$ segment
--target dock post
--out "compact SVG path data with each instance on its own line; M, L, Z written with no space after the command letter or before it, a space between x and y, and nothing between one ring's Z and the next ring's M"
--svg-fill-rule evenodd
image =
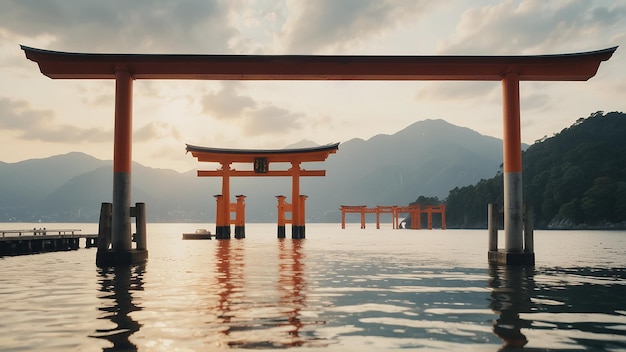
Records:
M146 214L145 203L136 203L134 210L134 214L136 223L136 248L139 250L147 250L147 239L146 218Z
M97 242L97 238L91 238L87 237L86 239L85 248L91 248L95 246L97 246L98 240Z
M136 207L129 208L129 216L136 217L136 248L125 251L115 250L112 246L111 240L112 232L112 203L102 203L97 243L98 249L96 257L96 265L99 267L110 267L122 265L130 265L145 262L148 257L148 252L146 248L146 226L145 203L136 203Z
M524 229L523 235L524 235L523 241L524 247L522 252L513 252L503 249L498 249L498 235L500 211L498 207L494 204L489 204L488 209L489 242L488 261L490 264L513 265L534 265L535 261L533 237L533 222L532 207L525 204L523 205L524 215L523 219Z
M489 245L489 252L496 251L498 250L498 242L499 212L497 204L490 203L488 206L488 223Z
M111 225L112 207L112 203L102 203L101 206L98 235L98 252L103 251L108 251L110 246L111 240Z
M534 253L534 218L533 209L531 205L525 204L524 211L524 253Z
M73 241L72 245L72 249L75 250L79 249L80 248L79 244L80 240L80 238L73 238L72 241Z

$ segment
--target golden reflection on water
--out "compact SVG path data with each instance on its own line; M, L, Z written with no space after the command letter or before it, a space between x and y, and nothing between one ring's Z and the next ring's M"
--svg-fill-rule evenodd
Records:
M81 336L97 338L105 351L151 351L237 349L282 349L303 347L307 349L345 351L404 349L475 350L563 350L599 346L612 346L618 349L626 346L623 335L626 313L619 302L624 284L623 269L515 267L479 265L466 268L432 263L423 236L401 246L359 237L360 242L354 241L357 235L331 247L319 240L259 239L186 242L170 250L175 242L165 237L147 265L97 270L97 280L84 295L93 298L96 288L100 315Z
M232 318L231 305L234 299L233 295L242 290L241 285L243 281L243 247L237 246L231 251L231 241L227 240L218 240L216 248L216 269L217 273L216 278L218 290L217 315L218 323L224 326L220 331L223 335L230 335L230 328L229 324Z
M246 295L246 290L258 289L258 283L246 278L246 263L243 245L237 241L221 240L217 242L215 251L216 263L216 281L218 289L218 302L216 307L218 320L217 324L221 325L220 332L224 338L221 343L230 347L247 348L281 348L307 345L311 340L311 336L302 336L301 331L306 325L322 323L318 321L309 322L300 314L307 304L307 282L302 247L305 240L295 240L279 239L277 255L277 278L271 275L265 278L267 282L260 284L268 286L261 290L266 296L256 303L250 302ZM267 287L276 286L276 297ZM267 258L267 265L273 263L272 258ZM272 272L271 268L265 267L265 272Z

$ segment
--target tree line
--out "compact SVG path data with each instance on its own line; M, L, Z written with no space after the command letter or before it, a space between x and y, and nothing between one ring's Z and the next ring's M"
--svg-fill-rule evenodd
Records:
M532 206L536 228L626 228L626 137L626 114L619 112L606 112L598 111L585 118L580 118L571 126L549 138L545 137L537 141L522 153L524 202ZM493 178L480 180L477 184L452 189L445 200L440 200L435 197L419 196L415 204L447 204L446 218L448 228L487 228L487 204L494 203L503 206L503 177L501 169Z

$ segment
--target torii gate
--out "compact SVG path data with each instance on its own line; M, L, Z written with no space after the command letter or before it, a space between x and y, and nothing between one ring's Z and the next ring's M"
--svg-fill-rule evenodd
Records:
M42 50L21 45L27 58L37 63L42 74L54 79L116 79L114 149L114 172L111 251L101 254L108 264L125 263L136 258L118 254L131 253L130 199L132 128L132 82L136 79L246 80L397 80L401 81L420 80L502 81L503 97L503 128L505 249L494 254L495 261L501 263L534 263L534 253L525 253L522 230L522 180L520 106L519 81L586 81L595 75L601 62L609 59L618 47L588 52L554 55L508 56L328 56L306 55L191 55L74 53ZM144 261L147 255L135 257Z
M221 164L221 170L197 170L198 177L208 176L222 176L222 194L217 197L216 238L221 239L230 238L230 177L241 176L245 177L256 176L292 176L292 202L291 207L292 239L298 239L305 238L304 204L301 200L300 189L300 176L325 176L325 170L305 170L300 167L302 162L318 162L325 161L329 155L337 151L339 143L334 143L323 146L307 148L267 150L249 150L201 147L187 144L186 150L201 162L217 162ZM292 167L287 170L270 170L271 163L290 162ZM234 163L249 163L253 165L253 170L236 170L229 167ZM282 236L279 228L279 237L284 237L284 227ZM235 235L239 238L237 228ZM279 208L279 218L282 212Z

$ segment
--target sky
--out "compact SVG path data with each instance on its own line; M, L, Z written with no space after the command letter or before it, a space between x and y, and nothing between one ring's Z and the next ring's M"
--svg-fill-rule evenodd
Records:
M2 0L0 7L0 130L3 146L0 150L0 161L12 162L80 151L104 160L113 159L114 80L53 80L41 74L35 62L27 60L19 44L42 49L72 52L176 54L444 55L526 55L576 53L620 46L610 60L602 63L596 76L585 82L524 82L520 83L522 142L530 144L546 136L550 137L596 111L626 111L626 1L578 0L567 1L521 0L490 1L486 0L274 0L178 0L164 1L142 0ZM467 127L485 135L502 138L502 95L500 82L296 81L244 81L136 80L133 89L133 160L149 167L173 169L182 172L203 167L185 149L185 144L227 148L279 149L306 139L319 144L342 142L355 138L368 139L379 134L392 134L425 119L441 119L458 126Z

